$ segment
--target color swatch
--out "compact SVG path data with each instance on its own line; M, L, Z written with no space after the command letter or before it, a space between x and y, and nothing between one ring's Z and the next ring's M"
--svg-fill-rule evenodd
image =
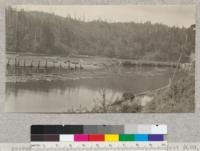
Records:
M104 137L105 141L108 142L114 142L119 141L119 135L117 134L105 134Z
M135 136L131 134L120 134L119 137L119 141L135 141Z
M128 134L126 131L125 126L121 125L68 125L63 125L65 126L59 125L34 125L32 126L31 127L31 141L34 142L87 142L95 142L93 141L99 142L97 141L106 142L110 142L139 141L137 142L144 141L165 141L165 139L166 138L163 136L167 134L162 134L162 127L163 129L163 133L166 133L166 127L163 126L156 129L156 127L152 126L155 133L156 134L152 134L151 132L145 134L143 133L139 134L136 130L135 133L130 133L130 129L131 127L129 125ZM150 128L148 127L140 127L140 131L145 132Z
M89 135L88 139L89 137L89 141L104 141L104 134L92 134L90 135Z

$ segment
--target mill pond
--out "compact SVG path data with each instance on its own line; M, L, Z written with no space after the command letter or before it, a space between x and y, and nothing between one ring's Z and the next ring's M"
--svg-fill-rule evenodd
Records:
M122 6L117 6L113 5L105 6L86 5L86 6L73 5L65 6L43 5L39 7L36 5L25 6L19 5L14 5L7 8L5 12L6 38L6 62L5 66L6 70L6 97L4 109L7 112L13 112L76 113L187 113L195 111L195 37L196 33L195 16L195 6L143 6L128 5ZM121 16L121 12L125 13L126 18ZM183 12L187 13L190 12L190 15L184 16ZM75 15L73 10L77 10L78 16ZM171 20L174 16L178 16L176 20ZM102 14L95 14L98 12L105 12ZM106 18L110 15L111 19ZM154 19L148 16L156 17Z
M124 66L119 62L128 61L126 60L114 59L95 57L60 57L25 55L18 56L14 54L7 55L6 103L5 111L14 112L70 112L68 113L99 111L93 110L96 106L101 105L103 100L105 105L110 105L121 99L126 94L130 94L134 96L143 92L160 88L169 84L169 80L173 75L174 71L176 68L172 66L141 66L137 65L131 66ZM145 95L139 99L138 104L145 106L152 98L151 96ZM175 78L178 79L182 72L178 72Z

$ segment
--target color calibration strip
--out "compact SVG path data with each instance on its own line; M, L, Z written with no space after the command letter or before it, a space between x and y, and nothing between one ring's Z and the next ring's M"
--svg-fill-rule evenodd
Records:
M45 134L44 135L32 134L31 137L31 141L44 141L51 142L49 141L55 142L53 141L68 142L73 142L94 141L104 141L109 142L126 141L164 141L164 135L162 134L75 134L67 135Z
M164 125L141 125L136 127L130 125L126 126L122 125L63 125L65 126L59 125L33 125L31 128L31 142L124 142L129 141L127 142L139 141L143 142L148 141L165 141L165 136L167 133L167 127Z

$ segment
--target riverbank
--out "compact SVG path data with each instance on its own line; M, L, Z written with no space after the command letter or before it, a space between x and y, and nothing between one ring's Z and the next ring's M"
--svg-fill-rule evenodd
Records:
M173 82L171 86L167 89L155 95L154 99L145 106L144 111L144 112L148 112L167 113L193 113L195 110L195 73L193 72L189 73L184 73L180 79L176 81Z
M101 105L97 105L94 109L91 110L91 112L105 112L110 113L114 112L139 113L139 112L146 113L186 113L193 113L195 110L195 88L194 73L184 73L181 78L173 83L169 86L159 90L160 91L150 91L147 93L142 94L144 95L135 96L135 95L131 93L127 93L125 94L129 96L128 97L124 97L125 92L121 98L112 103L105 106ZM101 102L104 102L103 97Z

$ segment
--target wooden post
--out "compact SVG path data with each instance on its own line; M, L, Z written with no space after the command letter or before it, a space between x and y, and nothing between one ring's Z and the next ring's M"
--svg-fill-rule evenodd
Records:
M17 59L15 57L15 68L17 65Z
M31 61L30 67L32 70L33 66L33 61Z
M60 62L59 71L60 73L61 71L62 66Z
M72 70L71 69L70 64L70 60L66 61L68 62L68 71Z
M24 59L24 66L23 66L25 69L26 65L26 61Z
M10 65L10 58L7 63L7 67L11 66Z
M137 60L136 63L137 70L138 72L140 67L139 66L139 62Z
M46 74L48 74L48 70L47 61L46 59L45 68Z
M38 63L37 72L39 72L40 64L40 60Z
M47 68L47 61L46 59L45 68Z
M174 64L172 62L171 64L171 68L174 68Z
M7 74L11 73L9 71L10 62L10 58L7 63L6 74Z
M20 60L19 59L17 65L19 68L20 64Z
M137 60L135 63L136 71L138 71L138 65Z
M20 68L22 72L22 74L26 74L26 61L24 59L23 63L23 67L21 68Z
M81 71L82 67L80 62L79 71Z
M33 62L31 59L30 70L31 71L27 70L31 73L29 74L32 74Z
M14 70L14 74L16 74L16 65L17 61L15 57L15 63L14 67L15 65Z
M18 60L17 65L17 73L19 76L20 72L20 67L19 69L20 65L20 60Z
M77 68L76 62L75 65L75 72Z

